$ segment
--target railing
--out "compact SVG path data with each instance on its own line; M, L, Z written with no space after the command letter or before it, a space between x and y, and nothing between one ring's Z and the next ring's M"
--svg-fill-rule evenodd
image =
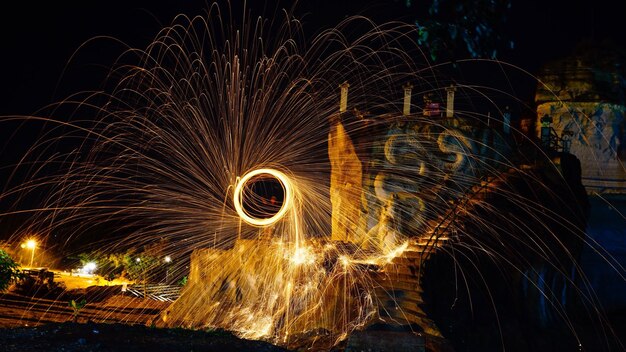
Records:
M175 286L163 284L149 284L145 285L139 284L129 285L126 289L126 293L139 298L147 298L158 301L163 302L172 302L176 300L180 295L180 286Z
M567 130L562 132L562 137L557 134L553 127L541 126L541 145L542 147L552 151L558 151L566 153L570 153L569 152L571 145L571 137L573 133Z

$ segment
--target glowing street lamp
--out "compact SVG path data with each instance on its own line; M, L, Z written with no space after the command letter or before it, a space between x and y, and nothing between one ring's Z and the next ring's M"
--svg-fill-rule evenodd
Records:
M34 256L35 249L37 245L36 241L31 239L26 242L26 247L30 249L31 249L31 255L30 266L32 269L33 264Z
M166 274L165 283L168 284L169 280L169 265L172 261L171 257L170 256L166 256L164 257L164 261L166 264Z
M86 274L93 275L93 273L97 268L97 264L94 262L87 262L82 269L82 271Z

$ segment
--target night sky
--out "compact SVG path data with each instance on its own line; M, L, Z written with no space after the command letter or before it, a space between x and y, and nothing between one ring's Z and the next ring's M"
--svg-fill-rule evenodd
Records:
M176 14L198 15L207 6L205 1L126 1L112 0L76 2L64 1L46 2L42 5L31 1L13 2L11 10L0 11L0 40L2 44L0 72L1 87L0 114L29 114L76 91L98 87L107 65L120 51L120 47L104 41L94 43L83 50L62 79L63 70L71 55L84 41L99 35L115 37L133 46L145 47L163 25L169 24ZM626 41L621 22L618 1L604 0L590 2L555 0L514 0L507 34L515 43L515 49L500 56L502 60L514 63L535 73L543 62L566 55L584 38L599 41L610 38L623 45ZM334 24L348 15L363 13L379 21L398 19L410 21L415 17L405 10L403 1L389 0L382 2L351 1L303 1L296 8L296 14L304 15L305 29L309 34ZM252 7L261 9L263 1L249 1ZM282 4L289 5L290 1L283 1Z
M99 40L83 47L73 61L67 65L71 55L84 43L95 36L108 36L116 38L132 47L145 48L164 25L169 25L178 12L191 16L201 14L208 5L206 1L129 1L112 0L75 2L58 1L41 4L30 1L13 2L10 9L0 11L0 42L2 46L0 58L0 115L30 115L47 105L60 100L75 92L99 88L113 60L125 49L113 40ZM590 2L567 1L514 0L506 35L515 42L515 50L503 51L500 59L514 64L535 74L544 62L568 55L581 40L601 41L609 39L625 47L626 43L617 1L603 0ZM379 22L390 20L414 21L415 15L406 10L403 1L301 1L294 13L303 19L306 34L311 35L338 22L349 15L364 14ZM0 184L5 185L10 168L28 148L41 132L41 124L1 123L0 128ZM516 92L522 100L532 102L534 81L514 81ZM273 13L281 4L290 8L292 1L274 2L248 1L260 13L265 5L268 9L265 13ZM473 75L489 77L489 71L482 72L478 69ZM235 12L241 8L242 1L234 1ZM0 207L0 211L6 210L6 201Z

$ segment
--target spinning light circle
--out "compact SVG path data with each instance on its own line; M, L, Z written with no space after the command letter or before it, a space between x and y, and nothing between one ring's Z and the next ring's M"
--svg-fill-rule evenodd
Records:
M262 169L257 169L249 172L239 179L234 190L234 194L233 198L235 209L242 220L251 225L258 226L267 226L273 224L284 216L291 206L293 194L292 184L287 176L278 170L267 168ZM284 199L281 208L272 216L267 218L250 216L245 210L243 205L245 195L246 185L253 179L261 175L268 175L280 183L284 192Z

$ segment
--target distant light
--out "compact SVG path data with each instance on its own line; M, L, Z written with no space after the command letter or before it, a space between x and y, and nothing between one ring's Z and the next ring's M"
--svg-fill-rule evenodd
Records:
M87 262L82 269L83 272L87 274L91 274L96 270L97 266L98 265L94 262Z
M26 248L26 246L23 242L20 246L22 248Z
M170 263L172 260L170 256L165 256L164 260L166 263Z
M138 258L136 258L136 262L141 262L141 260L138 256Z
M36 248L37 244L36 241L31 239L26 242L26 247L32 249Z

